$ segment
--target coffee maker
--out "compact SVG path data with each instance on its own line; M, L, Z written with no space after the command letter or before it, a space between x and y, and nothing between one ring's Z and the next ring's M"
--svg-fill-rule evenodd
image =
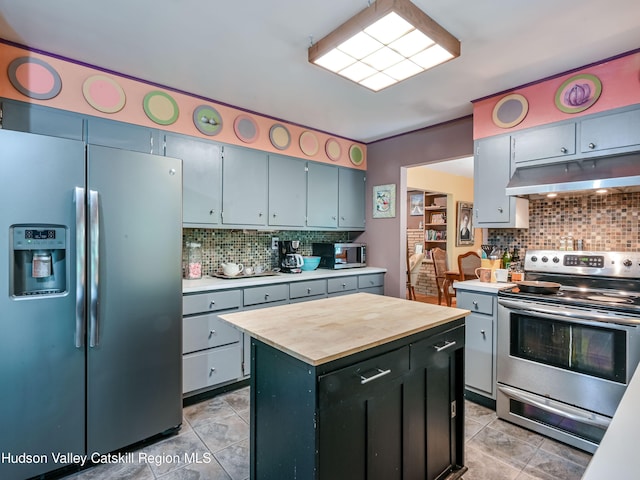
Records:
M279 261L282 273L301 273L301 268L303 264L303 259L301 255L297 253L300 246L300 242L296 240L288 240L284 241L280 241L279 248Z

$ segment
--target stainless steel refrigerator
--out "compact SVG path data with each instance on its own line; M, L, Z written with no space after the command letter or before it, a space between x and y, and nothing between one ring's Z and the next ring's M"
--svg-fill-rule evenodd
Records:
M91 145L71 140L0 130L0 456L0 479L22 479L65 466L57 454L91 455L95 452L108 453L180 426L182 419L181 323L182 169L181 160Z

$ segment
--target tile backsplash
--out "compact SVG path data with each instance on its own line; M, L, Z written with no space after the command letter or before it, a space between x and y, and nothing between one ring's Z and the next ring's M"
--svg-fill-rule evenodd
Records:
M572 236L575 243L578 239L583 241L583 250L602 251L619 251L636 252L640 251L640 192L636 193L620 193L600 195L583 195L550 199L545 198L530 200L529 207L530 223L528 229L489 229L488 243L502 247L517 247L522 251L534 249L558 249L560 236Z
M260 265L268 269L276 267L278 263L278 255L277 250L271 250L271 237L277 237L281 240L300 240L300 255L312 255L312 242L349 242L349 232L293 231L263 232L265 231L186 228L183 231L183 251L186 252L186 245L191 242L196 242L202 244L203 262L203 275L212 275L218 272L221 263L226 262L240 263L246 266Z

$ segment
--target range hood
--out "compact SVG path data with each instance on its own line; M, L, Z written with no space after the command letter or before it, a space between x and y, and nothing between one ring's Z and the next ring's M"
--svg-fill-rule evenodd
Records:
M613 189L619 188L625 191L640 191L640 152L618 156L582 159L572 161L526 167L518 167L515 171L506 188L506 195L514 196L585 191L604 188Z

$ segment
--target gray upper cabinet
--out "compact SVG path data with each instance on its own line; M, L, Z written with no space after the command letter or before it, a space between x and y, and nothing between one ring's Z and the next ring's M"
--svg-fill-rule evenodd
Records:
M223 172L223 191L222 204L224 225L240 225L267 226L267 200L268 158L266 152L239 147L225 145L222 152L223 162L222 166Z
M517 163L550 158L567 157L576 154L576 124L572 122L553 126L533 129L516 133L512 137L513 159L514 163Z
M342 229L353 229L360 230L365 228L365 185L366 171L344 168L339 168L338 181L338 227Z
M331 165L314 162L308 162L307 210L307 227L330 228L335 228L339 225L337 219L338 213L338 168Z
M306 188L307 182L306 161L274 154L270 154L268 168L268 224L272 226L304 227L306 212Z
M121 122L93 117L89 117L87 124L87 143L95 145L105 146L144 153L151 153L159 155L163 154L159 130Z
M490 137L476 141L474 161L474 222L476 227L513 228L528 228L528 200L514 197L510 197L505 194L505 189L510 179L511 171L510 153L511 137L507 135L503 136Z
M640 145L640 109L636 109L583 120L581 124L580 151L584 153L593 152L599 152L599 154L612 153L616 153L621 150L637 150Z
M222 203L222 167L221 148L219 144L209 141L199 140L188 136L173 134L165 134L165 155L183 160L183 223L189 226L201 225L206 226L214 226L221 223Z
M2 128L9 130L52 136L76 140L83 140L83 117L78 114L48 107L33 105L28 103L2 99Z

